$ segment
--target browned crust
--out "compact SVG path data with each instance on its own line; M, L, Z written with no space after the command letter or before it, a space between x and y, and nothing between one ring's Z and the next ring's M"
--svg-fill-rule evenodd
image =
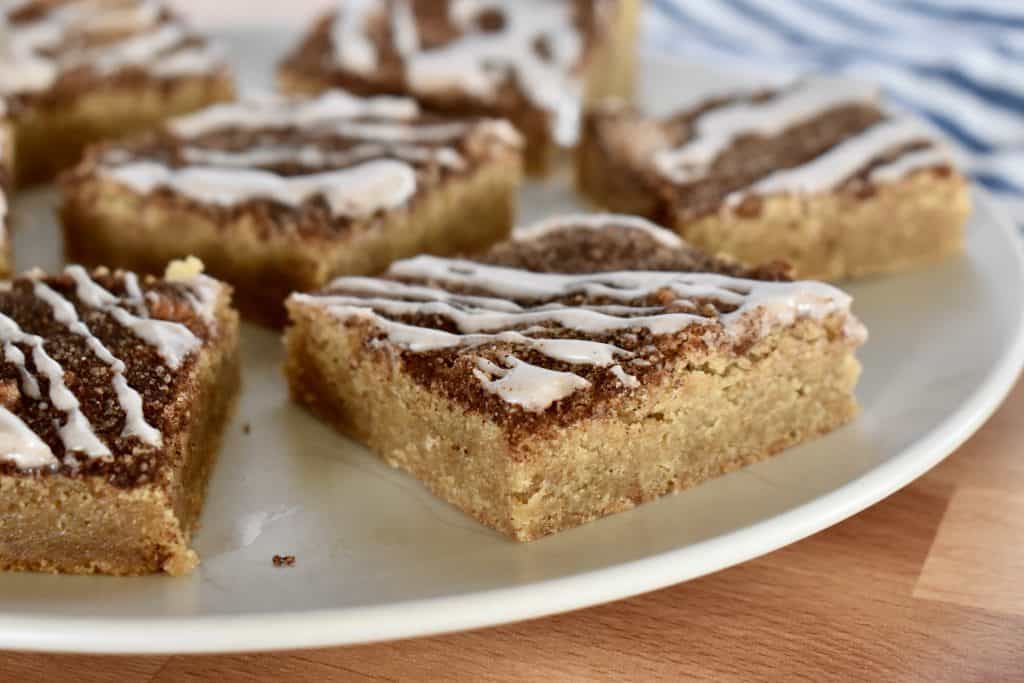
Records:
M166 459L157 463L148 482L127 487L99 471L83 476L69 476L57 471L28 476L22 472L0 472L0 569L80 574L136 575L161 572L176 576L189 573L199 561L189 546L203 503L206 486L227 423L236 401L240 379L237 317L224 296L217 312L219 335L215 344L204 349L190 372L190 388L182 390L182 400L175 405L177 430L166 434Z

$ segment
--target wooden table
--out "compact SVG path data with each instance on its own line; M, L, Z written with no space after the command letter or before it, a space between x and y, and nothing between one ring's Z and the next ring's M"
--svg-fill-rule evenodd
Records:
M402 643L329 650L244 656L121 658L0 654L0 681L183 681L209 677L220 682L276 679L286 681L429 679L492 680L637 680L690 678L721 681L762 679L823 680L1024 681L1024 382L1020 383L994 418L967 444L935 470L877 506L825 532L763 558L713 576L634 599L573 614L485 631Z

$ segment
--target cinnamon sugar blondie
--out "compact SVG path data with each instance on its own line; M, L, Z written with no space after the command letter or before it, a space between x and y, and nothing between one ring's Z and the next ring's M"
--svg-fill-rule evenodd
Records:
M15 130L17 154L16 179L22 185L48 180L77 161L84 147L95 140L117 137L133 130L152 127L170 115L183 113L233 96L233 85L222 57L159 0L29 0L6 4L0 11L4 26L3 49L0 53L0 94L6 101Z
M448 253L479 250L504 237L512 227L521 172L521 137L505 120L442 117L422 113L414 100L391 97L359 98L337 90L312 98L265 98L220 105L171 121L163 132L93 148L78 167L63 177L63 221L68 259L89 264L104 264L157 273L169 259L192 254L202 258L212 274L234 284L240 309L245 316L273 326L285 322L284 299L292 292L321 288L332 276L377 274L393 260L421 252Z
M666 118L650 118L622 104L610 103L588 117L577 161L578 187L602 207L644 215L672 228L695 245L751 263L779 259L791 263L798 277L834 280L902 270L938 261L962 249L964 227L970 208L967 182L955 169L948 149L918 120L886 113L879 105L875 88L837 79L809 78L781 88L732 93L695 103Z
M157 572L179 575L189 572L199 560L188 545L203 503L205 486L239 383L237 316L230 306L230 288L198 273L196 263L173 264L166 279L142 278L128 272L70 266L58 276L30 271L0 290L0 502L0 569L86 574L134 575Z
M336 86L365 94L396 93L412 95L432 109L456 114L499 117L511 120L527 139L527 170L536 175L550 170L561 149L576 145L581 110L588 104L608 96L628 97L632 91L635 62L634 42L642 0L444 0L421 2L414 0L341 0L335 9L319 19L296 50L281 65L278 78L284 91L305 94Z
M286 370L293 398L482 523L526 542L679 491L837 428L857 414L853 391L861 368L854 355L866 332L850 311L850 297L827 284L789 281L781 267L750 268L709 256L642 219L601 215L562 217L526 230L474 260L421 257L397 262L380 278L339 278L317 294L295 294L288 302L293 324L286 334Z

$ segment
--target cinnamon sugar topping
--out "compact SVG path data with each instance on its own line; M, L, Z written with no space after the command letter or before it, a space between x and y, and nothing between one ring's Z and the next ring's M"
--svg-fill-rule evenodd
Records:
M694 217L716 210L724 202L738 211L748 211L762 195L829 191L853 183L878 183L900 181L906 174L928 168L947 168L952 164L950 152L936 139L934 133L920 121L886 113L880 108L876 88L836 78L808 78L780 88L718 96L687 108L663 120L648 119L621 108L608 107L594 117L605 134L604 144L615 146L616 154L640 164L676 209Z
M0 377L5 396L0 411L0 469L6 472L64 469L67 473L109 471L111 480L129 484L153 469L148 459L160 453L166 428L164 409L175 398L182 371L198 349L216 332L205 321L221 286L199 274L167 283L150 279L143 283L132 273L89 272L72 265L62 275L49 277L36 271L15 280L9 288L0 291L0 340L3 350Z
M211 73L224 67L220 55L189 30L159 0L71 0L64 2L47 2L43 0L27 0L23 2L7 3L0 11L0 19L3 23L4 38L0 63L0 95L28 96L59 87L65 82L96 76L106 76L132 70L141 71L154 78L172 78L189 75Z

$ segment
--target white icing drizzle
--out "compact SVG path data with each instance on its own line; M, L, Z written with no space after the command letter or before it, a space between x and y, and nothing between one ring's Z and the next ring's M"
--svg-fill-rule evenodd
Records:
M397 51L403 58L407 58L420 49L420 44L415 15L410 0L396 0L392 14L391 27L394 45Z
M174 280L184 287L184 293L191 306L204 321L213 328L216 324L216 312L218 300L222 289L221 283L214 279L205 275L199 274L184 280Z
M519 406L530 412L541 412L555 402L568 396L578 390L591 387L590 381L572 373L551 370L524 362L512 356L506 356L504 361L509 367L502 367L482 358L477 361L478 367L472 372L486 390L497 395L510 404Z
M115 51L102 46L91 48L75 55L73 62L81 64L91 63L98 71L109 73L125 67L142 65L150 62L184 40L188 36L181 26L173 24L166 24L157 27L153 30L131 36L120 42Z
M621 384L628 388L634 389L640 386L639 380L634 376L629 374L619 365L615 365L610 368L610 370L615 377L619 380Z
M377 0L344 3L338 11L332 27L332 38L337 64L358 74L369 74L380 64L377 50L368 34L369 25L377 17L385 17L389 11L395 48L403 57L405 77L412 91L421 95L458 91L489 100L496 97L502 85L511 77L535 106L550 113L553 137L559 145L570 146L577 141L582 103L582 84L577 71L583 52L583 39L576 25L572 3L543 0L449 0L447 6L450 20L463 34L446 44L428 49L421 45L416 24L406 1L390 4ZM496 31L486 31L478 25L479 18L489 10L503 15L503 25ZM536 48L543 43L549 54L543 57Z
M929 140L930 132L920 121L908 118L894 118L883 120L857 135L845 140L810 162L794 168L782 169L760 180L747 189L734 193L727 198L727 204L739 201L745 194L810 193L828 190L838 185L866 166L873 160L891 151L915 142Z
M22 469L49 467L57 466L59 462L48 445L25 424L20 418L5 407L0 406L0 462L9 462Z
M28 371L26 364L26 359L23 352L10 341L4 343L4 357L6 361L14 364L22 380L22 389L27 396L37 400L42 398L41 390L37 381L33 375Z
M839 106L862 103L872 104L877 101L877 88L854 81L824 78L808 78L762 102L743 101L712 109L697 118L691 138L680 147L659 152L654 156L654 165L661 174L674 182L687 183L705 174L715 159L739 138L746 135L775 136L804 121L809 120Z
M391 279L349 277L336 279L321 295L293 294L292 301L323 309L342 319L367 319L391 345L416 353L455 348L475 349L490 344L504 344L536 352L556 362L604 368L620 385L633 390L641 384L624 366L647 363L635 353L612 344L588 338L642 329L656 335L678 334L698 322L708 343L731 343L749 334L762 336L804 318L819 320L831 315L845 316L845 332L851 344L859 344L867 337L864 328L849 312L851 297L830 285L814 282L763 282L715 274L642 271L584 274L537 273L456 259L422 256L394 263L387 274ZM544 410L555 402L590 386L589 380L577 374L537 366L513 354L505 354L500 365L480 356L474 374L484 388L512 404L531 411ZM414 315L443 318L453 326L452 332L402 322L401 317ZM717 301L732 311L713 315L694 305L693 300ZM631 302L662 300L669 294L673 300L661 306ZM618 217L602 216L600 226L617 225ZM579 225L576 216L556 221L566 226ZM596 298L614 302L585 303ZM576 334L573 338L561 338L566 331ZM549 336L557 329L559 338Z
M638 217L604 213L594 214L574 214L564 215L541 221L529 226L516 228L512 237L517 241L527 241L539 239L549 234L560 232L567 229L584 229L598 231L611 227L628 229L645 233L664 246L671 248L682 248L686 243L674 233L645 219Z
M332 151L313 144L249 147L242 151L229 151L193 146L187 146L181 149L182 158L189 164L234 168L248 168L291 163L313 168L344 167L379 158L388 157L414 163L434 162L445 168L460 170L466 167L465 159L452 147L422 147L410 145L387 145L379 143L365 143L341 150Z
M50 305L56 321L68 327L70 331L86 340L87 345L97 358L110 367L113 373L112 383L119 403L126 418L122 435L126 437L136 437L144 443L156 447L162 444L162 434L145 420L142 398L139 393L129 386L125 373L127 369L123 361L115 357L105 345L97 338L80 318L73 304L43 282L36 282L34 290L37 297Z
M878 183L896 182L917 171L930 168L949 166L953 165L952 156L943 146L935 145L913 151L872 169L868 177L870 181Z
M216 46L198 45L175 51L171 54L158 57L153 60L149 69L151 73L159 77L168 78L206 74L216 70L224 61L224 55Z
M455 140L468 132L471 124L462 121L417 125L412 125L383 121L367 121L343 120L330 125L328 129L335 134L350 138L396 142L410 142L437 143Z
M252 129L291 127L302 128L317 127L341 120L355 118L369 118L396 121L407 121L419 115L419 108L415 101L408 98L385 96L362 98L337 90L330 90L314 98L300 99L271 96L256 97L240 102L215 105L195 113L174 119L169 124L170 130L180 137L193 138L224 128Z
M357 73L365 74L375 69L378 63L378 54L376 46L369 36L369 21L378 13L380 3L376 0L348 0L339 8L337 18L332 27L332 39L339 62Z
M405 204L415 193L417 185L415 170L406 163L389 159L378 159L340 170L294 177L284 177L267 171L255 169L222 169L214 167L197 166L174 169L154 162L140 161L100 170L104 175L141 193L149 193L160 187L170 188L198 201L223 206L232 206L255 199L268 199L295 207L316 196L324 197L334 214L353 217L365 217L383 209L392 209Z
M126 272L124 278L124 284L127 296L128 302L134 304L137 308L137 313L144 315L148 314L143 303L144 297L139 283L138 276L132 272Z
M31 348L33 361L37 371L48 380L50 401L56 409L66 414L66 422L59 430L59 435L68 453L82 453L90 457L106 457L110 455L109 449L95 434L88 420L82 412L79 401L67 386L64 380L64 369L45 351L43 338L24 333L15 321L0 312L0 338L5 344L22 344ZM72 457L65 460L68 465L75 463ZM9 362L13 362L10 357L5 355Z
M336 90L311 99L288 99L274 96L215 106L171 122L168 129L177 139L183 167L135 157L118 148L106 152L99 161L97 173L143 194L164 187L203 203L229 207L260 198L296 207L318 196L325 199L334 215L363 219L379 211L401 208L416 194L419 182L417 176L424 166L435 164L445 170L464 171L470 163L460 150L465 139L476 141L478 135L502 145L520 147L522 138L508 122L498 120L468 119L425 122L415 120L420 110L409 98L381 97L361 98ZM202 136L226 129L250 131L252 140L236 149L222 149L207 142ZM294 176L277 173L274 167L285 164L302 166ZM342 137L348 146L339 146ZM276 137L269 133L281 129Z
M14 8L7 6L0 8L4 20L2 47L0 51L0 94L32 93L45 90L53 85L66 70L87 66L102 74L112 73L128 67L143 68L157 77L170 77L211 71L220 67L222 61L215 51L204 45L187 45L191 34L176 19L164 20L162 3L148 0L136 0L126 3L114 3L101 0L80 0L52 6L43 16L31 21L11 23L6 18ZM118 33L118 38L82 48L82 37L112 35Z
M178 370L186 358L201 347L201 341L184 324L132 314L122 306L122 300L115 296L92 279L86 270L80 266L73 265L66 268L65 273L73 279L76 285L76 296L85 305L108 313L119 323L155 349L171 370Z

